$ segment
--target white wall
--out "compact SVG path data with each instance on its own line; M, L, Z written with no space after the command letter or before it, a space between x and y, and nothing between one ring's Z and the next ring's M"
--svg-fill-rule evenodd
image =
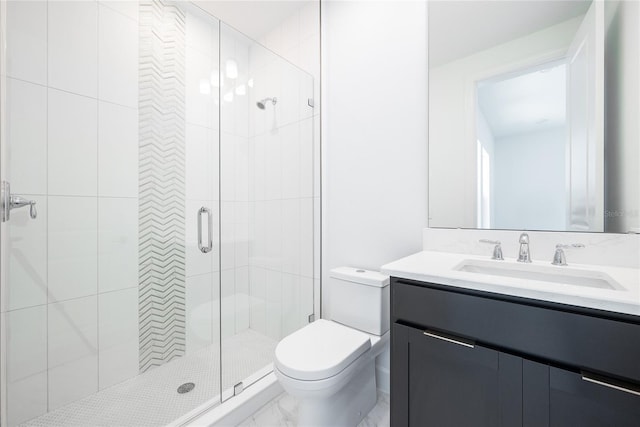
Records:
M435 227L455 227L474 228L476 220L476 151L474 105L475 82L495 75L558 58L564 54L581 21L579 17L535 33L434 68L430 70L430 102L429 151L430 158L429 171L430 184L429 193L430 204L429 223Z
M322 13L323 177L323 317L331 318L329 270L339 266L357 266L376 270L385 263L421 250L421 229L426 226L427 212L427 23L426 2L338 2L322 2ZM388 353L379 362L379 371L388 370ZM389 387L384 378L378 386Z
M605 164L605 232L627 232L634 228L640 232L640 167L640 122L638 118L640 114L640 62L639 58L640 44L640 3L633 1L611 1L605 3L605 12L608 25L605 42L605 95L606 101L605 116L605 147L606 153Z
M560 230L566 230L566 163L565 156L567 136L565 126L552 129L503 137L495 139L493 170L494 192L492 196L494 205L492 228L499 229Z

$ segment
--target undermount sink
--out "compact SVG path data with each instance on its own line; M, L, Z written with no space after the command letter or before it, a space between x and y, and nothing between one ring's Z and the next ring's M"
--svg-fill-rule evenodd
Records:
M495 276L507 277L544 282L611 290L624 290L624 288L608 275L602 272L589 270L578 269L567 267L559 267L545 266L530 264L518 264L501 261L491 261L473 260L464 260L452 269L459 271Z

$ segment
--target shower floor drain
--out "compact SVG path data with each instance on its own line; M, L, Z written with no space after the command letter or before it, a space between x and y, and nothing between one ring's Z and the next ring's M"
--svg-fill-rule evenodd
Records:
M181 385L177 388L177 392L180 394L182 394L187 393L191 391L195 388L195 384L190 382L189 383L185 383Z

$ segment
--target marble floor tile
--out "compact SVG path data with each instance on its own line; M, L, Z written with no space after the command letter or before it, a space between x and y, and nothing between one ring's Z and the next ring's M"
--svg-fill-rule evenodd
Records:
M237 427L295 427L297 424L297 413L298 405L296 399L285 393L269 403ZM388 427L390 424L390 398L388 394L378 391L377 401L376 405L362 421L357 427Z

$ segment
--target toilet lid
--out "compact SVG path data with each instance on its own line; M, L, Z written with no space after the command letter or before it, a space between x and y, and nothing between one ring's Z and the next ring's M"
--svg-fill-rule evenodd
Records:
M283 339L277 346L275 352L275 364L279 371L290 377L301 380L318 380L328 378L339 373L371 347L369 335L331 321L319 319Z

